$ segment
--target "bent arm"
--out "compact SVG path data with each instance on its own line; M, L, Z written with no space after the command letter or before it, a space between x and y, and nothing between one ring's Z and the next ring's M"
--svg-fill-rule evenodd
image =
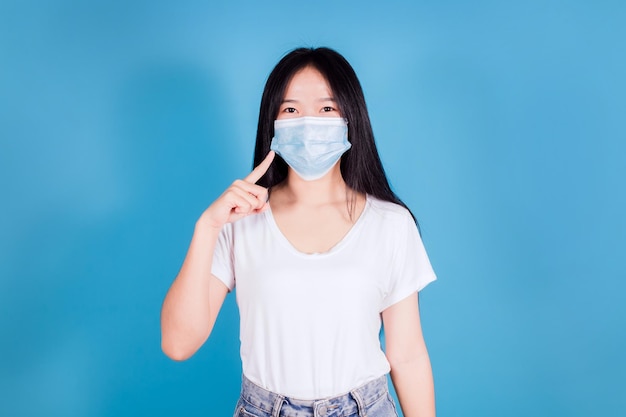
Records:
M434 385L430 361L423 336L420 322L417 292L384 310L382 314L384 328L386 351L386 355L391 366L391 378L399 400L402 411L405 417L435 417L435 409Z
M184 262L177 276L166 295L161 312L162 349L167 356L175 360L185 360L192 356L208 338L213 328L215 321L229 289L218 279L211 274L213 255L220 229L216 228L201 216L196 224L194 234Z
M221 281L211 274L214 250L222 227L227 223L231 223L249 215L258 214L266 210L269 206L267 202L268 190L255 184L267 171L273 160L275 153L271 150L262 162L243 180L237 180L215 201L203 213L197 222L192 240L182 267L167 294L162 307L161 316L162 346L164 353L174 360L184 360L190 357L199 349L209 336L227 293L228 289Z

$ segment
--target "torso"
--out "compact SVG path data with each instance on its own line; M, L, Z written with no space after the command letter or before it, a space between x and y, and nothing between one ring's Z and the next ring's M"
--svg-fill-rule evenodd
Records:
M239 308L242 368L245 376L259 386L285 396L309 400L339 395L389 372L389 364L380 345L381 312L435 279L412 216L402 206L368 197L351 227L343 223L345 234L338 242L318 240L332 249L322 253L303 253L303 247L294 247L279 228L274 215L274 206L260 214L246 217L223 228L217 243L211 272L231 290L237 288L236 295ZM315 230L316 240L324 233L320 230ZM323 248L310 246L313 252Z

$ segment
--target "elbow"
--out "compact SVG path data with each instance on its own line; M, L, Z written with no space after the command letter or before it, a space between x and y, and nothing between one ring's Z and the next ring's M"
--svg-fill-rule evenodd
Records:
M169 344L162 342L161 347L164 354L171 359L175 361L183 361L188 359L192 356L194 352L190 352L190 351L177 346L173 346Z
M410 368L421 364L430 363L429 354L425 351L417 351L403 352L402 354L394 353L386 355L392 371Z
M190 358L196 352L198 348L191 347L170 338L163 337L161 341L161 348L164 354L171 359L175 361L184 361Z
M182 350L178 350L169 348L164 347L166 346L161 345L161 348L167 357L177 362L181 362L190 358L193 354L194 353L189 353Z
M188 359L196 353L208 338L211 328L206 329L196 326L181 326L166 320L162 320L161 327L161 348L164 354L175 361L183 361Z

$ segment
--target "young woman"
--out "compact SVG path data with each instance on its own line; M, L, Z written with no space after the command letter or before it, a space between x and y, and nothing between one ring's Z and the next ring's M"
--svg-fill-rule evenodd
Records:
M351 66L339 53L327 48L309 49L299 48L286 55L271 72L262 97L255 150L255 168L244 180L237 180L199 217L184 264L166 296L162 311L162 349L174 360L183 360L194 354L208 337L227 293L237 286L243 376L242 391L234 416L271 417L396 416L395 406L388 392L386 376L389 371L405 417L431 417L435 415L433 380L429 358L421 331L417 293L435 278L412 214L391 190L377 152L361 86ZM384 325L385 353L379 341L380 324Z

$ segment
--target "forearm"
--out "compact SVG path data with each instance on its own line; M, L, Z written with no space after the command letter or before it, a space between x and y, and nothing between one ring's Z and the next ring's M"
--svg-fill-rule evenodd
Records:
M431 366L428 354L424 353L410 360L391 365L391 378L399 400L402 411L405 417L432 417L436 416L435 407L434 386Z
M179 273L168 292L163 303L161 315L162 345L163 351L174 360L185 360L194 353L206 340L210 333L221 304L217 306L218 301L212 303L215 294L211 294L211 290L220 290L211 287L211 277L212 255L214 251L219 231L204 224L201 218L197 223L186 257Z

